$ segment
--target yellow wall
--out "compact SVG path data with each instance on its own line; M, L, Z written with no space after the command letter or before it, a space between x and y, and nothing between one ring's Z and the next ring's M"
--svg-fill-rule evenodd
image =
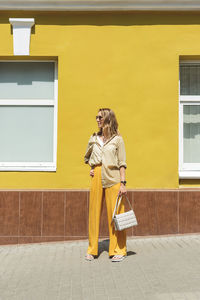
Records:
M1 36L0 51L1 60L7 56L13 58L11 26L8 21L9 17L34 17L36 24L31 35L30 57L44 58L46 56L58 56L58 139L57 172L0 172L0 189L7 189L68 189L88 188L90 183L89 167L82 162L89 136L97 129L95 118L98 108L103 107L111 107L116 113L119 124L119 128L125 142L127 154L127 174L128 188L176 188L180 186L200 186L200 180L194 181L188 180L179 182L178 173L178 95L179 59L181 55L200 55L200 14L173 14L161 13L97 14L87 13L73 14L61 13L57 15L52 13L27 13L5 12L0 15L0 32Z

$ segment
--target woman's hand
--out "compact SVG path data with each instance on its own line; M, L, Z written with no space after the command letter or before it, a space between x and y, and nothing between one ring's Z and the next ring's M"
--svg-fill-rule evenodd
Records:
M91 169L90 172L90 176L93 177L94 175L94 169Z
M119 195L123 195L128 193L127 192L126 188L124 184L121 184L119 191Z
M122 166L120 168L120 181L125 181L125 168L126 167ZM122 182L119 190L119 195L127 194L127 191L125 186Z

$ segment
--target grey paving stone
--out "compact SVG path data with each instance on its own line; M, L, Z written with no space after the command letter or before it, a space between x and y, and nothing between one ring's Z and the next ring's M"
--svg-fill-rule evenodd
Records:
M200 286L199 282L200 266L200 235L196 234L192 235L128 239L127 243L129 256L121 263L113 263L109 260L107 251L103 251L99 257L91 262L85 261L84 256L87 249L87 241L75 242L63 242L43 244L16 245L0 246L0 300L65 300L80 299L87 300L111 300L132 300L200 300ZM107 243L101 243L102 251L104 246Z

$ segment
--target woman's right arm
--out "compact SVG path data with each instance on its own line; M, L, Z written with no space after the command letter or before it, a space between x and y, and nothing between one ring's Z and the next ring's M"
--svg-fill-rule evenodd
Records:
M85 163L88 164L90 156L92 152L93 148L93 136L91 136L88 143L86 151L84 158ZM95 168L91 167L90 172L90 176L93 177L94 175L94 169Z
M91 136L88 143L86 151L84 157L84 161L87 165L88 164L90 156L92 152L93 146L93 136Z

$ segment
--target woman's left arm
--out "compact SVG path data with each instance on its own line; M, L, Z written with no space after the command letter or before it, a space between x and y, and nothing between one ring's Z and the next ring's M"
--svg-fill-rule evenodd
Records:
M123 167L120 167L120 181L125 181L125 167L121 166ZM127 191L125 185L122 183L121 182L119 193L120 195L127 194Z
M120 171L120 181L125 181L125 170L127 166L126 161L126 154L124 142L122 137L120 137L118 145L117 153L118 155L118 163ZM119 194L125 194L127 193L125 185L122 182L120 186Z

